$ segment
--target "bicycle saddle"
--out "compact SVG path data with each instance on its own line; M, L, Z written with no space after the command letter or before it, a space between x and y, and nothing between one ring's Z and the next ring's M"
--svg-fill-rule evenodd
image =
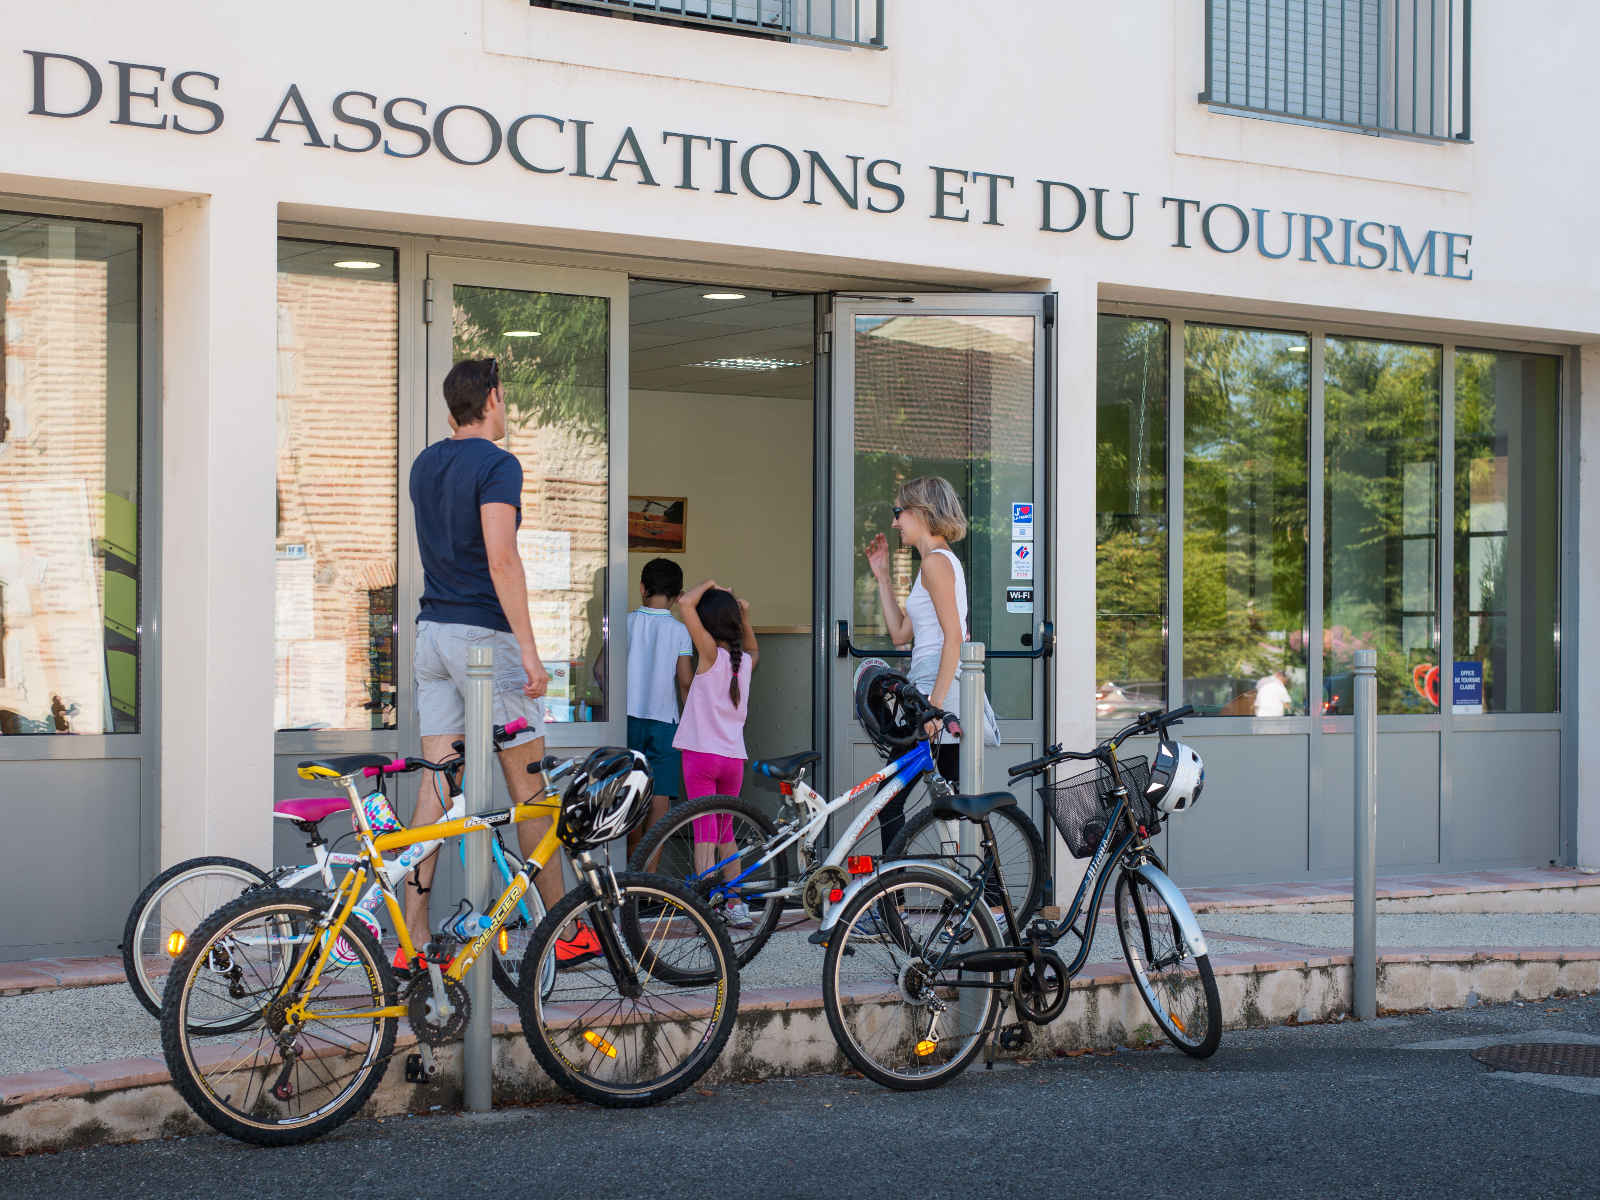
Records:
M807 751L776 759L754 760L750 761L750 768L757 773L781 782L792 783L797 781L806 768L820 761L821 755L815 751Z
M317 797L313 798L295 798L276 801L273 807L273 815L299 823L315 824L338 811L349 811L349 800L344 797Z
M942 819L962 819L976 821L986 816L998 808L1015 804L1016 800L1013 794L1007 791L995 791L981 794L955 795L945 799L935 798L930 807L935 816Z
M303 760L297 764L297 772L302 779L333 778L353 775L368 767L381 767L393 762L393 756L388 754L363 753L325 757L313 760Z

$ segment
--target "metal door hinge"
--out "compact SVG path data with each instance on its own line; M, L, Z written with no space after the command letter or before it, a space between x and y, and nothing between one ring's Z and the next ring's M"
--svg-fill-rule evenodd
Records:
M830 354L832 346L833 318L832 312L828 312L822 316L816 335L815 349L818 355Z
M434 318L434 282L430 276L423 281L423 304L422 319L425 324L431 324Z

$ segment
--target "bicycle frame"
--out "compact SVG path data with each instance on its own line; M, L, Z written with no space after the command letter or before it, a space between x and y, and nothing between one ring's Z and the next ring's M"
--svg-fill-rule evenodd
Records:
M713 898L720 894L745 895L737 890L744 879L798 843L811 854L831 815L875 786L884 785L846 829L821 866L841 866L858 839L885 806L924 773L937 771L928 741L921 741L910 751L830 801L801 780L786 788L787 793L804 814L803 824L782 834L764 848L762 855L732 879L723 881L710 891ZM690 878L694 883L713 876L740 857L737 852ZM792 899L801 894L802 884L798 881L784 888L754 898Z

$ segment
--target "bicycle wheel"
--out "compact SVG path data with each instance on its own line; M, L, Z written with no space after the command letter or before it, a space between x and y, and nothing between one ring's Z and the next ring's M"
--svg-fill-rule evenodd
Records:
M306 988L315 954L302 978L285 982L307 941L317 936L329 897L313 890L269 889L239 898L213 914L196 930L169 977L163 1005L162 1040L165 1059L177 1089L194 1112L218 1131L254 1144L278 1146L304 1142L328 1132L357 1113L382 1080L396 1039L398 1019L373 1015L373 1011L396 1003L394 976L375 938L357 921L345 925L335 954L329 955L314 988ZM248 1028L221 1036L204 1032L206 1023L248 1019ZM293 1001L303 1001L312 1015L291 1024L283 1012Z
M1116 884L1116 917L1119 937L1136 986L1159 1027L1179 1049L1196 1058L1209 1057L1217 1048L1222 1030L1220 1000L1209 955L1194 957L1162 895L1146 879L1123 869Z
M250 887L269 882L268 873L243 860L221 856L207 856L188 859L161 872L142 890L129 911L120 946L126 978L138 1001L154 1016L159 1017L165 982L175 959L203 919Z
M1018 805L995 809L990 815L999 869L1020 924L1024 927L1042 903L1045 886L1045 849L1039 830ZM886 858L947 857L953 827L962 823L938 819L931 809L923 809L910 818L891 846ZM1000 902L997 894L988 897L992 907ZM977 827L973 825L975 853L977 848Z
M775 824L755 806L739 798L710 796L674 807L646 833L629 862L629 871L656 874L684 883L730 926L728 930L740 967L749 963L770 938L782 914L784 894L790 885L786 850L752 871L730 890L722 886L728 878L754 866L778 833ZM734 850L720 870L696 869L694 823L702 818L724 818L730 825ZM729 904L741 899L749 910L749 926L733 925Z
M857 1069L880 1085L900 1090L922 1090L940 1085L963 1071L979 1053L1001 1010L1000 992L982 985L1001 982L997 973L935 966L951 941L950 957L994 948L1001 939L987 906L979 902L958 927L952 923L966 903L968 894L943 874L913 867L884 874L861 891L839 917L828 942L823 975L823 997L828 1020L836 1042ZM893 922L882 918L885 911L897 913Z
M645 952L634 958L616 927L617 910L581 885L554 907L535 932L522 968L522 979L536 978L545 960L555 960L557 940L588 940L603 947L590 957L564 962L548 997L526 986L519 1005L523 1029L535 1058L552 1079L574 1095L607 1107L638 1107L657 1103L689 1087L714 1063L731 1033L738 1009L739 977L733 948L722 922L684 886L662 877L624 873L615 877L624 902L644 912ZM612 962L632 972L634 984L622 988L613 973ZM667 973L697 980L686 985L668 981Z

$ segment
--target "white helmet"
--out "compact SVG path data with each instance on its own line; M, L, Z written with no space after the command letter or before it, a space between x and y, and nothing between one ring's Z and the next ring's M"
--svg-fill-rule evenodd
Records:
M1162 740L1151 768L1145 797L1166 815L1185 811L1196 803L1203 789L1204 781L1204 766L1200 756L1186 743Z

